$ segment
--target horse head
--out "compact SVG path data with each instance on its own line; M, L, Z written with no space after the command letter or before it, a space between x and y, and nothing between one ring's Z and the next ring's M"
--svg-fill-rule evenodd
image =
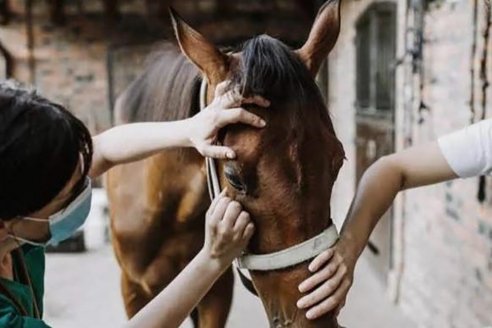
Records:
M306 43L299 49L293 50L278 40L269 36L261 35L247 41L238 52L224 53L181 19L176 13L172 11L173 23L182 52L199 68L208 85L207 101L211 103L216 85L225 80L231 80L230 87L240 89L245 96L259 94L271 101L271 106L267 109L250 106L246 108L263 118L268 123L265 129L257 129L242 125L229 126L220 133L219 142L234 149L238 159L220 162L219 170L223 186L227 186L229 196L239 201L251 215L256 227L256 232L249 245L248 252L259 254L273 253L301 243L319 234L333 224L330 215L330 201L332 188L344 159L344 150L335 133L327 108L315 82L315 78L322 63L336 43L340 28L340 0L330 0L321 7ZM296 301L302 296L297 289L298 284L309 276L306 261L289 267L268 271L251 271L252 278L265 307L272 327L336 327L336 319L330 314L316 321L307 321L304 311L297 310Z

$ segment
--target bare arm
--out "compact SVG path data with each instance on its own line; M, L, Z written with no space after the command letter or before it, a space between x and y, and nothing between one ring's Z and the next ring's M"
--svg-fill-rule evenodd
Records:
M168 122L136 123L123 125L112 128L93 138L94 151L92 168L90 175L93 177L101 175L115 165L136 161L145 158L165 149L176 147L187 147L192 146L188 136L191 126L190 121L182 120L184 121Z
M251 237L254 229L248 213L243 212L240 204L228 198L222 193L212 204L207 214L207 220L204 246L202 250L171 284L164 289L161 293L130 320L126 327L151 328L159 328L163 327L170 328L178 327L185 319L224 271L228 268L235 257L239 256Z
M195 307L226 268L213 260L203 252L200 252L176 278L176 279L159 294L151 302L132 318L125 327L145 328L160 327L170 328L179 327L189 314Z
M402 190L441 182L459 177L463 178L487 174L492 171L492 120L488 119L447 135L435 142L426 145L414 147L404 151L382 158L369 168L362 178L341 233L341 243L353 248L352 253L358 257L366 244L370 234L381 217L389 208L398 192Z
M365 246L372 231L379 220L391 205L398 192L402 190L441 182L459 177L463 178L488 174L492 173L492 119L487 119L442 137L436 142L412 148L380 159L365 172L360 182L346 220L342 228L339 242L333 247L325 251L312 261L308 269L314 274L299 286L300 292L310 292L297 303L300 308L308 308L307 317L313 319L334 310L339 311L345 303L347 293L351 286L356 262Z
M399 191L406 189L432 184L456 178L457 176L450 167L443 155L437 143L437 141L429 144L408 149L380 159L367 170L361 179L345 222L340 235L340 239L336 246L317 257L309 266L310 271L317 272L298 287L303 292L307 292L318 286L314 291L300 299L297 305L301 308L310 308L307 314L308 318L313 319L333 310L338 306L343 306L348 291L351 286L356 262L368 241L370 235L379 220L390 207ZM327 261L329 265L324 266Z
M375 226L391 206L398 192L405 189L413 188L437 183L457 178L457 176L450 167L443 155L437 143L437 141L429 144L412 148L380 159L365 172L359 184L353 201L342 229L340 242L350 244L357 258L363 250Z
M172 122L155 122L127 124L115 127L93 138L94 152L90 176L94 178L104 173L112 167L116 165L140 160L169 148L182 147L195 147L202 155L217 158L234 158L235 154L230 148L214 145L217 133L223 127L229 124L242 123L251 125L260 128L265 126L265 122L257 116L241 108L241 104L254 104L264 107L269 106L269 102L261 97L242 98L236 90L225 92L227 83L222 83L217 87L214 101L205 109L190 119Z

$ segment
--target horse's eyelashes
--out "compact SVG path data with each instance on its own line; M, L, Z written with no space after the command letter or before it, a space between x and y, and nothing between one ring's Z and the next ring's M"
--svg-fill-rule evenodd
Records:
M241 192L246 192L246 187L237 174L235 174L234 170L229 168L226 168L224 172L226 178L230 185L235 189Z

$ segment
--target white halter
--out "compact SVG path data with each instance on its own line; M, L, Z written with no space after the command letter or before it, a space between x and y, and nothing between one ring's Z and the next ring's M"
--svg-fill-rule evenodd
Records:
M252 254L244 254L237 259L237 264L239 268L261 271L268 271L286 268L314 258L328 248L334 245L338 239L338 232L333 224L320 234L302 243L274 253L258 255ZM216 164L214 159L206 157L206 164L208 187L211 200L220 194L221 190ZM204 78L201 83L200 94L200 111L206 107L207 83Z

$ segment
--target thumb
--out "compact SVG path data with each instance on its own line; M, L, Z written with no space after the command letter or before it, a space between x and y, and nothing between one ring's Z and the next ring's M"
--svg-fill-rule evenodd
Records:
M209 157L221 159L234 159L236 156L234 151L228 147L222 146L208 145L204 145L202 148L202 155L206 157Z

